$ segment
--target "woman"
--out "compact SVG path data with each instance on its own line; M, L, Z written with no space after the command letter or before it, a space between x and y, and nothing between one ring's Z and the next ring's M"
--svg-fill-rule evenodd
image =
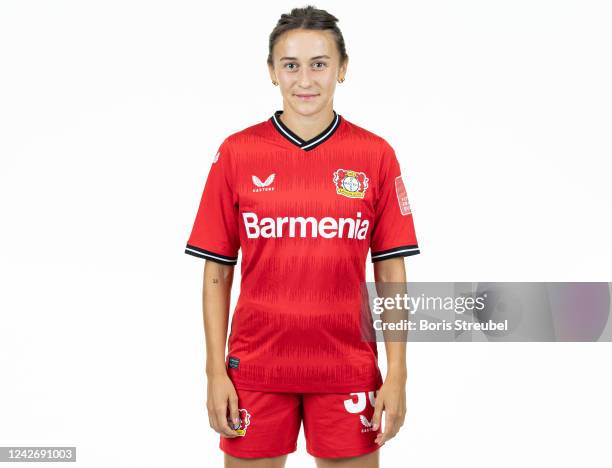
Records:
M227 137L213 159L186 252L205 259L203 295L208 386L207 405L210 425L221 435L220 444L228 467L256 466L283 467L288 453L296 451L296 440L303 420L308 452L314 456L319 467L332 466L341 458L344 466L378 467L378 448L395 435L404 421L406 372L405 342L386 342L388 369L384 384L377 363L377 342L365 339L361 331L361 287L365 280L365 261L370 248L376 282L406 282L403 257L419 253L412 218L397 158L391 146L382 138L346 120L332 108L336 83L344 82L349 58L335 16L311 6L283 14L270 36L268 64L272 83L280 88L284 107L266 120ZM231 288L239 248L242 252L240 292L231 327L227 357L225 351ZM383 409L385 413L384 433L381 424Z

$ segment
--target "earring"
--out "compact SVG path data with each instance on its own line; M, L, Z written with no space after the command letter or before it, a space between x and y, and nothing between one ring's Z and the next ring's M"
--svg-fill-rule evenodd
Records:
M278 84L276 81L272 80L272 84L275 86L279 85Z
M345 80L346 79L342 78L338 80L339 83L343 83Z

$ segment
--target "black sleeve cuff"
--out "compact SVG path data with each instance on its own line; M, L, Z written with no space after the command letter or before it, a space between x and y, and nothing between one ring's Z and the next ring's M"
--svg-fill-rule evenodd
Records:
M227 265L236 265L238 256L232 257L220 254L206 250L187 244L186 246L185 253L199 258L204 258L204 259Z
M402 257L414 255L419 254L420 252L418 245L409 245L401 246L386 250L382 251L375 252L371 252L371 259L372 263L379 261L386 260L390 258L398 257Z

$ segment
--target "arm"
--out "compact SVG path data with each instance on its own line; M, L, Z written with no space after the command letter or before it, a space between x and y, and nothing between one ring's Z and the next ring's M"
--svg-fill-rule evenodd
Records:
M406 410L406 401L405 390L407 377L406 358L406 331L385 331L382 332L385 338L385 346L387 358L387 374L383 384L376 394L375 410L373 418L373 430L379 430L383 408L385 412L385 431L377 435L376 442L381 446L388 440L395 436L404 422ZM404 257L398 257L374 263L374 274L376 283L391 283L389 288L380 287L379 296L393 296L397 293L401 294L405 293L406 274L405 270ZM402 318L405 312L401 311L394 315L394 311L387 310L383 314L383 322L393 322Z
M234 266L217 263L213 261L206 260L204 269L203 288L203 314L206 343L207 405L210 426L221 435L227 437L236 437L237 435L227 422L228 409L235 428L239 422L238 401L236 391L227 373L225 365L225 354L232 283L233 283Z

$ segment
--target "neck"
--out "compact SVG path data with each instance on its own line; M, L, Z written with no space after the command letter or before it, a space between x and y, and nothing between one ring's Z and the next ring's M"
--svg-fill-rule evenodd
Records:
M287 106L283 106L283 112L280 116L282 123L289 128L302 139L307 141L318 135L330 125L334 117L333 106L331 105L318 112L307 115L299 114Z

